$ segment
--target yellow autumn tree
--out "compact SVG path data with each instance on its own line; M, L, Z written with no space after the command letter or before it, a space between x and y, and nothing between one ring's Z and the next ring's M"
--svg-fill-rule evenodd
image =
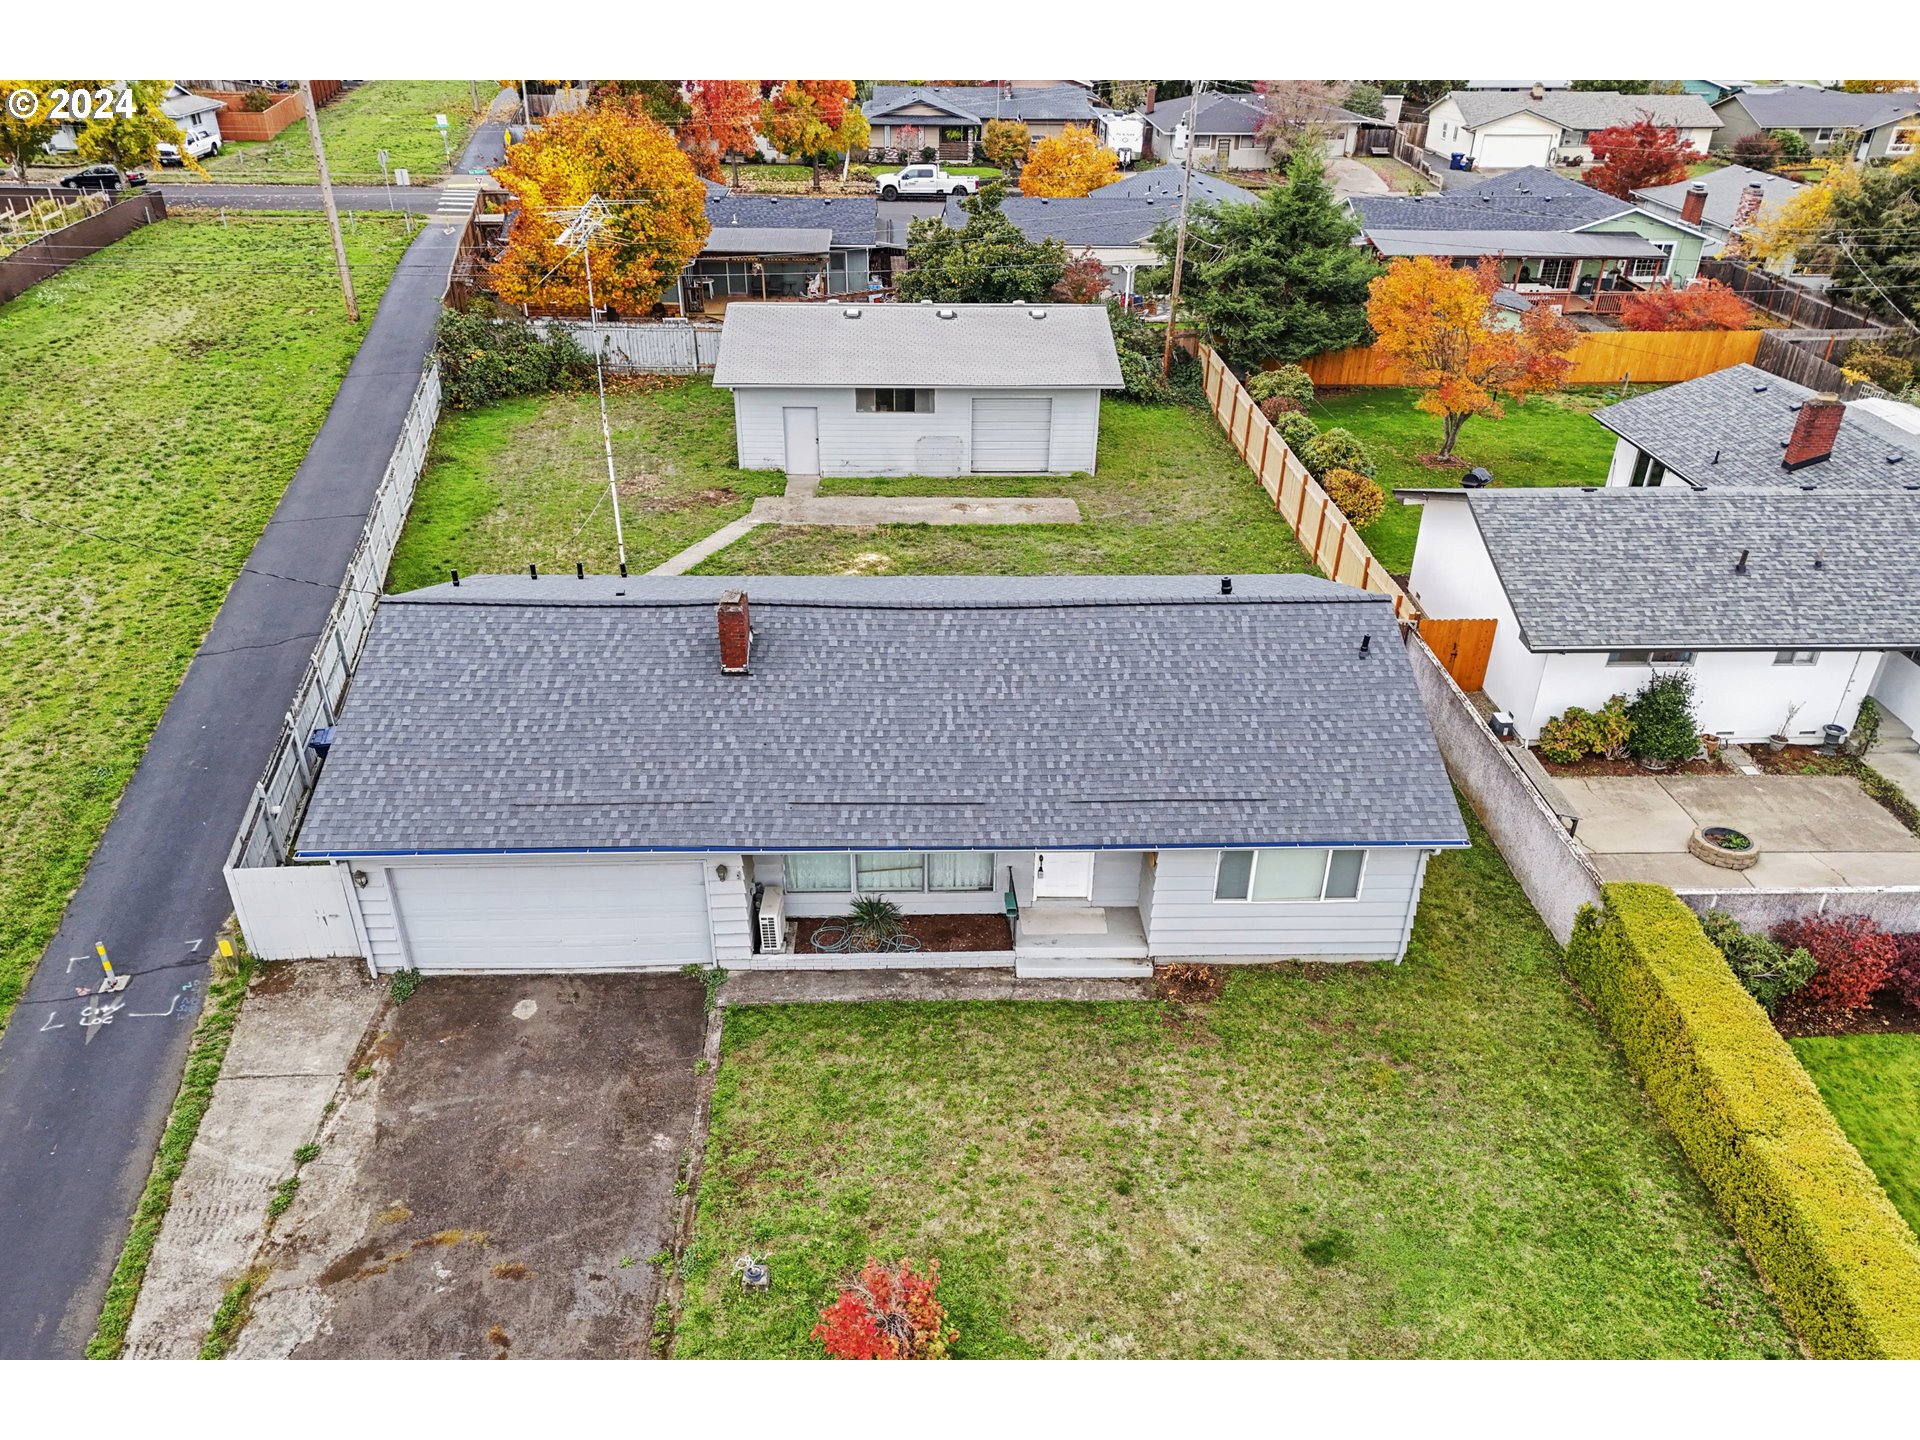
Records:
M1834 202L1838 197L1858 191L1861 179L1860 167L1836 157L1817 183L1806 187L1735 235L1730 249L1742 257L1754 258L1768 264L1777 264L1795 255L1801 268L1817 267Z
M1101 146L1091 127L1067 126L1060 135L1043 138L1034 145L1020 177L1020 188L1024 196L1080 198L1117 178L1119 162L1113 152Z
M990 161L1004 170L1011 170L1018 161L1027 155L1031 145L1029 128L1019 120L993 119L986 122L979 147Z
M502 299L552 312L582 312L587 306L585 260L560 243L560 234L576 209L592 196L608 203L608 219L592 245L594 297L599 305L634 314L650 310L703 245L710 229L705 213L705 188L671 134L647 115L641 97L631 97L596 108L557 114L508 151L506 163L492 173L513 196L506 251L491 269L494 288Z

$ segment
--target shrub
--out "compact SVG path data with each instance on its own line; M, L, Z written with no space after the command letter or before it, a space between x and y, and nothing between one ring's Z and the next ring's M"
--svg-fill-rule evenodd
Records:
M843 1289L837 1299L822 1312L810 1335L820 1341L831 1359L945 1359L959 1332L947 1325L945 1308L935 1295L939 1282L939 1259L929 1260L924 1274L916 1273L910 1260L904 1258L891 1268L869 1256L857 1280Z
M496 320L478 312L442 311L436 343L444 401L450 409L468 410L516 396L577 388L592 372L593 360L566 330L556 330L548 340L519 320Z
M1911 1008L1920 1009L1920 933L1904 933L1892 936L1895 950L1895 960L1886 986L1901 1003Z
M1788 952L1764 933L1748 931L1723 910L1708 910L1701 918L1701 927L1722 954L1737 980L1770 1015L1781 999L1803 988L1818 966L1812 954L1801 946Z
M283 97L279 94L263 89L254 89L245 93L242 103L242 110L247 113L262 113L268 110Z
M1205 407L1204 374L1200 362L1179 347L1174 348L1169 378L1160 374L1164 330L1151 325L1116 301L1107 301L1109 318L1119 358L1125 398L1143 403L1179 403Z
M1292 412L1281 415L1274 423L1277 433L1298 458L1304 459L1301 451L1320 435L1318 424L1309 416L1300 412Z
M1668 890L1655 884L1606 884L1604 909L1583 908L1566 953L1567 968L1593 1005L1804 1341L1820 1358L1920 1358L1920 1310L1910 1298L1920 1291L1920 1246L1841 1131L1791 1050L1739 984L1690 911Z
M897 937L902 931L902 912L900 906L888 897L876 895L863 895L854 899L850 907L850 929L865 949L878 949Z
M1687 671L1673 671L1653 675L1627 705L1625 713L1632 730L1626 747L1635 757L1660 763L1678 763L1694 757L1699 748L1699 728L1693 712L1693 678Z
M1743 135L1732 144L1731 157L1734 163L1761 171L1771 171L1781 158L1781 148L1779 143L1766 133L1756 131Z
M1317 480L1322 480L1333 469L1353 470L1371 480L1376 474L1376 464L1362 442L1345 428L1335 427L1317 435L1296 453Z
M1599 711L1589 712L1591 731L1591 747L1595 753L1617 760L1626 757L1631 742L1633 723L1628 713L1628 699L1623 693L1609 698Z
M1796 130L1783 128L1769 131L1769 138L1777 145L1780 158L1792 163L1804 162L1811 157L1810 143Z
M1296 402L1294 408L1300 408L1314 399L1314 387L1311 378L1301 366L1286 364L1273 369L1264 369L1257 372L1249 379L1246 387L1251 398L1258 402L1281 398Z
M1847 354L1842 363L1845 370L1859 374L1871 383L1896 394L1906 390L1915 380L1915 366L1912 360L1888 351L1883 346L1856 345Z
M405 1004L417 991L422 979L421 972L415 967L407 967L396 972L390 984L390 995L395 1004Z
M1558 763L1571 764L1589 755L1602 755L1610 759L1620 759L1625 754L1632 734L1632 723L1627 714L1627 696L1615 694L1596 712L1572 705L1561 715L1551 719L1543 726L1537 747L1545 757Z
M1324 478L1323 487L1334 504L1355 527L1363 528L1377 521L1385 511L1387 502L1385 493L1375 481L1358 472L1346 469L1333 469Z
M1258 409L1269 422L1277 423L1282 415L1300 411L1302 407L1299 401L1283 396L1274 396L1258 402Z
M1866 1008L1892 974L1898 954L1894 939L1870 920L1860 916L1810 916L1787 921L1775 927L1773 937L1784 948L1801 947L1810 952L1818 967L1800 993L1800 1000L1814 1009L1849 1011Z

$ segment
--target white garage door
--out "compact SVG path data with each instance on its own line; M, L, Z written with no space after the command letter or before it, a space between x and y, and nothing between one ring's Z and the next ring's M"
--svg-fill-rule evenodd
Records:
M470 970L603 969L707 962L711 957L711 934L700 862L632 862L533 866L456 866L400 867L391 871L395 902L412 962L422 970Z
M1476 164L1479 169L1510 169L1546 164L1548 144L1546 136L1521 133L1492 133L1481 137Z
M1034 473L1048 470L1051 427L1051 398L1042 396L975 397L972 415L972 467L975 472L1000 473Z

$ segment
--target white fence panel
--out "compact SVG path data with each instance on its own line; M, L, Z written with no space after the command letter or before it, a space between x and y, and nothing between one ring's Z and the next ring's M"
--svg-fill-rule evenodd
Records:
M346 892L345 869L339 865L300 865L226 868L226 878L237 917L251 953L265 960L366 958L352 915L352 901Z
M721 326L715 323L672 321L644 323L604 322L597 325L577 319L534 319L530 326L543 336L566 330L590 355L598 342L606 368L616 372L688 374L713 370L718 357Z

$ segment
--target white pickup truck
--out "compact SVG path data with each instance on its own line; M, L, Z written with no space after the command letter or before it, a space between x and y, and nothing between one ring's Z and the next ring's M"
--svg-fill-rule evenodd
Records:
M978 177L949 174L936 164L916 164L875 177L880 198L890 200L903 197L924 196L966 195L978 191Z
M187 155L197 160L220 154L220 139L209 129L195 129L184 134L184 144ZM157 146L159 163L164 167L182 166L180 147L170 142L163 142Z

